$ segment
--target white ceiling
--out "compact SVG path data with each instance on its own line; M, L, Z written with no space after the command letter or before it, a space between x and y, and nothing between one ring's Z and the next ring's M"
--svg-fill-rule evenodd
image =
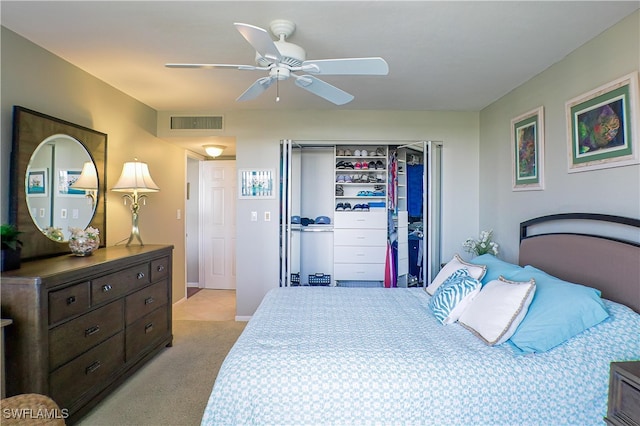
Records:
M1 0L1 24L158 111L222 113L242 109L349 109L478 111L514 89L639 8L639 1L350 1L135 1L11 1ZM324 80L354 95L354 101L339 107L295 86L291 80L280 83L280 102L275 102L275 85L255 100L235 103L236 98L257 79L265 75L259 71L184 69L164 68L166 62L253 64L255 52L233 26L233 22L243 22L267 29L273 19L288 19L296 22L297 28L289 41L306 49L308 59L381 56L389 63L389 76L325 76Z

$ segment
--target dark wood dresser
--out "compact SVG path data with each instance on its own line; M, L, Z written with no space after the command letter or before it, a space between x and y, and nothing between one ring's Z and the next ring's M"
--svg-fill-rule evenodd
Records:
M611 363L608 407L608 412L605 418L606 423L610 425L621 426L636 426L640 425L640 361L632 361L628 362L615 362Z
M96 250L93 255L86 257L68 255L22 263L21 269L2 273L1 290L2 317L13 319L13 324L6 329L6 388L8 396L24 393L37 393L48 395L69 412L68 423L74 423L134 372L165 347L172 344L172 246L147 245L134 247L116 246Z

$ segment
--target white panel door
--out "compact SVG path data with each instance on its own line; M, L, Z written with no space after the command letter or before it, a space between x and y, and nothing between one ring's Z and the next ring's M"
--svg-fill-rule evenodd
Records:
M202 202L201 207L201 241L202 245L200 267L204 288L213 289L236 289L236 265L235 250L236 242L235 238L236 232L235 213L236 205L237 181L235 160L224 160L220 161L204 161L201 185Z

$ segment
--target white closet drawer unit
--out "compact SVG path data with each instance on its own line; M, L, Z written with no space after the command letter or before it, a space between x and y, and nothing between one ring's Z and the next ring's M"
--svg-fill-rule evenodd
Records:
M384 263L386 248L385 246L375 246L371 247L361 246L336 246L335 251L334 260L335 264L349 264L364 263L368 264L377 263Z
M334 272L336 280L372 281L380 281L384 279L384 270L385 266L384 263L370 264L350 264L336 263L334 266Z
M378 212L373 211L365 212L355 212L351 211L343 212L335 212L334 217L334 229L339 228L378 229L382 229L386 230L386 224L387 216L385 210Z
M335 246L385 246L387 239L387 232L383 229L338 229L334 231L334 242Z

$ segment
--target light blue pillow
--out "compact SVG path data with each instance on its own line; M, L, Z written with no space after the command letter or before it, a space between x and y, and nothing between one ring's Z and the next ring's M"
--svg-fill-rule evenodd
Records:
M482 277L481 282L483 286L489 282L497 279L502 275L505 279L512 280L514 275L524 269L521 266L504 261L491 254L487 253L476 257L469 262L471 263L481 265L486 265L487 268L484 277Z
M470 276L466 267L455 271L439 286L432 297L429 302L430 307L435 317L443 324L451 324L458 320L468 305L480 290L481 286L480 282L476 279Z
M533 278L536 283L536 291L526 316L509 340L515 347L516 352L527 353L548 351L589 328L607 319L609 315L600 296L600 291L589 287L564 281L550 275L534 267L527 265L523 270L515 274L512 279L516 281L525 281Z

